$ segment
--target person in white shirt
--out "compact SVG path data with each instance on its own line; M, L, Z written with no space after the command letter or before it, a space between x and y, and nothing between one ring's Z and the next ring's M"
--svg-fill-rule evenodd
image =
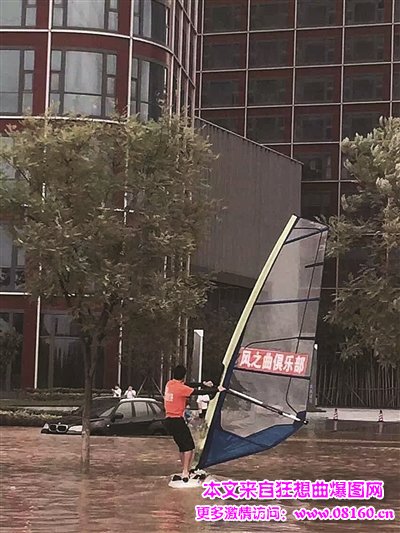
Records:
M119 398L121 397L122 391L118 383L112 390L113 394L113 397L117 397Z
M133 386L129 386L127 390L125 392L124 397L128 399L132 399L132 398L136 397L136 391L131 387Z
M208 404L210 400L210 398L208 394L204 394L206 395L199 395L197 398L197 403L199 411L199 416L200 418L204 418L208 407Z

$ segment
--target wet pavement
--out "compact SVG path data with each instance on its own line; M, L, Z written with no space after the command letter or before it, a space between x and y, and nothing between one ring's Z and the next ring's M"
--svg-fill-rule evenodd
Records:
M203 499L201 495L202 489L179 490L168 488L169 474L179 471L175 446L172 440L166 437L129 438L103 437L92 437L92 472L85 478L79 472L80 440L79 436L41 435L39 428L14 428L2 427L0 432L1 462L1 491L0 532L90 533L123 532L141 533L254 532L375 532L389 533L400 530L400 440L397 432L385 432L381 434L374 430L366 432L305 429L273 450L211 468L210 473L217 479L252 480L301 479L377 479L385 482L385 497L383 501L354 502L290 500L241 502ZM279 504L287 510L288 519L286 523L238 522L195 522L195 505L252 504L258 505ZM290 515L295 508L331 507L348 504L357 506L372 505L376 508L395 509L396 521L359 521L299 522Z

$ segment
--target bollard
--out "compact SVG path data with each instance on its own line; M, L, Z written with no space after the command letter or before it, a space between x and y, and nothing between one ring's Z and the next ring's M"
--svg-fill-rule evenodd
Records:
M333 422L333 430L336 431L337 431L338 419L338 413L337 408L334 409Z
M383 414L382 410L379 411L378 422L378 429L380 435L381 433L382 435L384 422L383 418Z

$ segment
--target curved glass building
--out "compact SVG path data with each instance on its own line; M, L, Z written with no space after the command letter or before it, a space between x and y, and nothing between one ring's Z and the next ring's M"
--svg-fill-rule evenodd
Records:
M2 73L0 89L0 119L18 118L24 113L40 114L51 105L57 113L81 113L97 118L107 118L117 109L120 113L139 114L144 119L157 118L160 99L176 109L185 109L192 113L194 91L197 1L140 0L2 0L0 11L0 24L2 35L0 58Z
M57 114L71 113L88 115L98 120L105 120L116 111L130 115L137 114L144 120L159 116L161 100L173 109L192 115L194 102L196 46L197 0L0 0L0 29L1 35L0 58L0 131L4 131L7 124L17 123L26 113L40 116L50 105ZM73 323L63 310L49 309L28 299L23 289L25 260L24 252L14 246L4 220L0 219L0 326L12 325L24 336L21 356L16 358L3 379L4 388L78 386L77 376L81 375L81 362L79 340ZM111 383L107 379L107 368L115 366L115 356L118 352L118 346L114 346L102 358L96 380L96 386L113 385L117 373L112 371ZM14 179L12 168L3 168L9 178Z

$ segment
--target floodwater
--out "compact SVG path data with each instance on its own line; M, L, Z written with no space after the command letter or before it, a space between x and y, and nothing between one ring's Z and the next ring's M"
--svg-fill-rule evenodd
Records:
M92 437L92 472L84 478L79 472L80 436L40 435L40 428L11 428L3 427L0 434L1 452L1 493L0 532L91 533L121 532L130 533L264 532L377 532L388 533L399 530L400 508L400 444L398 435L373 432L337 432L325 431L317 434L311 429L306 429L273 450L211 468L210 472L218 479L246 480L309 479L373 479L383 480L385 484L385 499L363 502L287 500L275 501L230 501L202 499L202 489L177 490L167 486L170 474L179 470L175 445L169 437L150 437L146 438ZM225 505L253 504L258 505L279 504L287 510L287 522L195 522L195 505ZM355 521L303 522L295 520L290 511L299 507L332 507L347 504L356 506L373 505L377 509L395 509L396 521Z

